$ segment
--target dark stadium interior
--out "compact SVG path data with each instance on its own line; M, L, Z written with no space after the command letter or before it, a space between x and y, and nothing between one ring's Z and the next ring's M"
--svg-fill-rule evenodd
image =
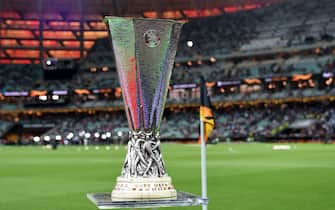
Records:
M43 142L45 135L54 138L59 135L62 143L67 139L76 144L84 138L82 131L92 133L92 143L125 138L128 134L123 108L122 95L106 26L102 21L104 14L132 15L146 17L172 18L187 22L182 31L168 95L168 102L162 129L162 139L172 141L198 140L197 109L199 102L199 90L198 79L201 74L205 77L216 115L217 127L211 137L212 141L247 140L265 141L290 140L300 141L311 140L320 140L324 136L335 137L334 104L335 85L334 81L335 25L335 5L331 0L309 1L252 1L236 4L232 1L206 1L206 5L193 1L177 1L172 4L160 2L164 5L170 5L165 10L154 1L147 3L140 1L132 2L138 6L130 7L127 1L72 1L72 7L65 8L67 1L60 1L49 3L31 0L30 7L24 7L22 1L1 1L0 18L0 107L1 126L0 135L4 144L34 144ZM292 132L282 132L296 122L313 120L306 131ZM34 137L39 137L40 142L34 142ZM106 138L106 132L110 132L110 137ZM99 133L98 137L93 137L93 133ZM322 123L322 130L316 125ZM16 133L17 126L22 128Z
M92 202L92 195L103 195L101 205L123 205L130 208L155 209L176 202L179 206L166 209L180 209L187 205L189 210L249 210L334 210L335 204L335 163L335 0L0 0L0 210L96 210L99 204ZM195 199L174 198L179 192L189 192ZM155 204L152 208L143 207L142 201ZM113 200L119 196L122 202Z

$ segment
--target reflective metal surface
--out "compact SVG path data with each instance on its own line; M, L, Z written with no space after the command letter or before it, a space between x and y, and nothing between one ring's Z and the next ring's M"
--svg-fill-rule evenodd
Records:
M134 130L146 129L159 130L161 120L165 104L166 96L174 61L177 46L182 24L175 21L151 19L135 19L129 18L107 17L105 19L108 23L113 45L114 55L115 53L117 67L128 118L130 128Z

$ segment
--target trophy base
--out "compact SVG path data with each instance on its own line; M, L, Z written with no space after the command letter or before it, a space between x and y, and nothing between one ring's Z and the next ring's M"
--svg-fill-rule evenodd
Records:
M111 201L129 201L152 200L177 200L177 193L172 184L171 177L167 176L163 177L152 177L144 178L140 177L138 178L134 178L118 177L116 185L113 190L111 194Z
M144 209L155 209L161 207L177 207L190 206L207 205L208 201L207 199L204 199L199 196L194 195L190 193L182 192L177 192L177 200L151 200L129 201L112 201L111 199L110 192L106 193L100 192L102 193L88 193L87 196L90 201L99 209L133 209L137 208Z

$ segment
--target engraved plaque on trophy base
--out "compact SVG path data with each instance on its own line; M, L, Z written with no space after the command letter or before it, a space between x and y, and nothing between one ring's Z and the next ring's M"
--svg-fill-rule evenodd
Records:
M155 199L163 200L167 199L168 200L172 200L177 199L177 193L171 182L171 177L167 176L163 177L159 177L137 178L132 178L118 177L117 182L111 194L112 201L126 201L147 200L157 200Z

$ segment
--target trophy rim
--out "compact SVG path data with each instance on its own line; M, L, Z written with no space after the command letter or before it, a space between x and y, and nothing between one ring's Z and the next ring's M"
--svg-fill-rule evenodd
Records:
M182 24L186 23L183 21L179 21L171 19L152 18L133 17L128 17L112 16L104 16L103 21L103 22L107 23L109 19L116 18L122 19L137 20L141 20L156 21L160 21L169 22L177 24Z

